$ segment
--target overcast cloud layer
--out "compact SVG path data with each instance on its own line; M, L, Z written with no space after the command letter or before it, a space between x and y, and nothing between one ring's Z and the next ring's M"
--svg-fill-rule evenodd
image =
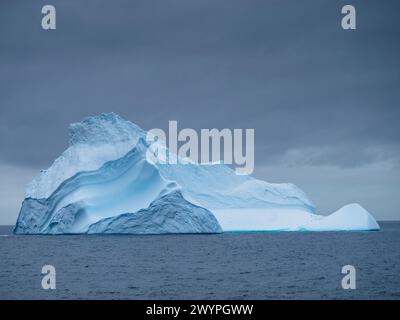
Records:
M342 1L238 1L234 0L170 1L50 1L57 8L57 31L41 30L41 8L47 1L1 1L0 9L0 224L14 224L26 183L42 168L46 168L68 146L67 124L103 112L113 111L145 128L167 128L169 120L178 120L179 128L255 128L256 177L273 182L294 182L307 192L317 205L321 213L328 213L351 201L362 203L377 219L400 219L398 190L400 179L400 91L400 23L398 17L400 6L399 1L350 1L357 9L357 31L343 31L340 26Z

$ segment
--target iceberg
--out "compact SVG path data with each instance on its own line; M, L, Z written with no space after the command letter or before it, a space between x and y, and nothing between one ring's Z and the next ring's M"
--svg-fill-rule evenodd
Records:
M70 145L47 170L43 170L28 186L14 230L15 234L154 234L177 233L220 233L226 231L270 231L274 230L295 231L301 230L318 231L379 230L379 226L373 217L359 205L351 204L328 216L317 215L314 205L304 192L291 183L272 184L249 176L235 174L234 170L221 163L199 164L188 161L179 161L175 164L154 161L147 155L158 156L153 150L146 131L113 113L104 113L70 125L69 132Z

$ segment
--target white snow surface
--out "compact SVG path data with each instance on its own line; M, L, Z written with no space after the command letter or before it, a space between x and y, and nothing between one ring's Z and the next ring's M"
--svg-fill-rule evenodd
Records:
M358 204L354 203L345 206L333 213L327 216L313 214L303 210L294 208L267 208L263 209L257 208L237 209L214 209L213 212L224 231L356 231L379 230L380 228L378 224L369 212L368 212Z

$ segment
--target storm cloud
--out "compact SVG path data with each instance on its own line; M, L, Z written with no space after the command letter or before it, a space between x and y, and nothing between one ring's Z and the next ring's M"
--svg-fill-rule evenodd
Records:
M400 219L399 213L394 210L400 203L394 194L400 178L400 91L400 29L398 1L351 1L357 11L357 29L344 31L340 25L343 1L288 1L205 0L201 1L168 0L160 1L51 1L57 11L57 30L43 31L40 24L43 1L5 1L0 6L0 172L7 172L7 179L1 179L0 223L13 223L26 184L37 169L47 167L68 145L68 124L99 113L113 111L146 129L167 128L169 120L178 120L179 128L255 128L255 176L272 182L293 181L304 189L324 213L335 210L355 194L356 199L379 219ZM9 197L9 181L18 181ZM326 180L314 178L323 175Z

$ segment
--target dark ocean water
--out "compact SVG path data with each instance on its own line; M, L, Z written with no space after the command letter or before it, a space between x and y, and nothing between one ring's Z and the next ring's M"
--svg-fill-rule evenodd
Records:
M0 227L0 299L310 299L400 299L400 222L381 222L382 231L376 232L276 232L254 233L229 233L218 235L107 236L15 236L11 234L11 227ZM341 267L348 264L354 265L357 271L357 290L342 290L341 285ZM55 265L57 275L57 290L45 290L41 288L41 267L47 264Z

